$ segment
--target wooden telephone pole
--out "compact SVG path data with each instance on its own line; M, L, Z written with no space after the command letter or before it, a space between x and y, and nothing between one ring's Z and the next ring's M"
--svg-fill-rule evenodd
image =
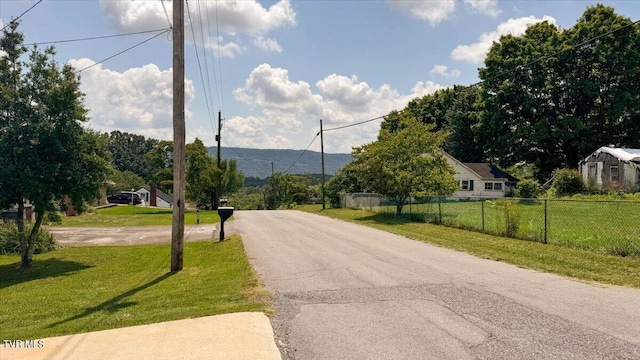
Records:
M184 219L185 209L185 127L184 94L184 0L173 0L173 133L174 144L173 157L173 209L171 255L171 272L177 272L183 269Z

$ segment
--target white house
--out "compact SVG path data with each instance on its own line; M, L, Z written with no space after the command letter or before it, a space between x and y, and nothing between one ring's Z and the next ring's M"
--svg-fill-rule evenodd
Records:
M618 148L610 146L608 147L601 147L590 155L580 161L579 166L579 170L585 183L590 183L604 189L617 189L640 190L640 149Z
M139 194L145 205L164 208L168 208L172 207L172 196L165 193L158 189L154 186L148 187L145 186L136 191Z
M518 179L504 172L494 165L486 163L463 163L453 157L445 152L442 153L448 163L455 171L454 179L458 180L459 190L454 193L452 197L459 198L501 198L511 194L515 188Z

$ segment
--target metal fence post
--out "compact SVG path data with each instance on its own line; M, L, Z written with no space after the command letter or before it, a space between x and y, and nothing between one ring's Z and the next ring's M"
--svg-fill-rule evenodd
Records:
M480 201L481 201L481 205L482 221L482 231L485 232L485 214L484 203L484 199L481 198Z
M544 244L547 244L547 199L544 199Z

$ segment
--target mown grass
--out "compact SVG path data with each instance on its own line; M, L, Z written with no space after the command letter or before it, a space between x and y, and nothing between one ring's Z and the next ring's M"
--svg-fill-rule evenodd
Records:
M296 209L357 223L436 245L473 254L483 258L506 262L517 266L556 274L584 281L640 288L640 258L626 258L553 244L548 244L502 237L443 226L419 222L413 222L406 218L382 213L376 213L364 210L340 209L321 209L321 205L306 205Z
M63 216L60 226L79 227L143 226L154 225L172 225L172 209L157 208L125 205L106 208L99 209L94 213L86 213L79 216L75 216L69 217ZM200 224L209 224L218 223L220 219L216 211L208 211L202 210L199 212L200 220ZM196 224L197 220L197 213L193 210L187 210L185 213L185 224Z
M545 200L533 200L503 199L495 201L453 201L434 203L405 206L404 212L422 215L427 221L438 222L450 226L485 232L496 235L506 235L505 203L509 201L512 205L512 213L518 215L517 230L513 236L517 238L544 242L546 233L546 242L615 255L640 257L640 219L640 202L620 201L602 201L548 200L546 204L546 227L545 223ZM394 212L390 207L371 207L372 212Z
M260 283L244 253L241 239L237 235L222 243L203 242L185 243L183 270L174 274L170 273L170 246L160 245L67 248L34 257L33 267L25 270L19 269L19 256L0 256L0 297L2 304L0 315L0 339L30 339L146 324L172 320L246 311L270 312L270 296Z

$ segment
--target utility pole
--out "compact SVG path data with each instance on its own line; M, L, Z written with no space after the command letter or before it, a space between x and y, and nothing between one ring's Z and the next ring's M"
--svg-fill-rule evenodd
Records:
M184 2L180 0L173 0L173 133L174 144L173 159L173 205L171 256L171 272L177 272L182 270L183 266L184 221L185 207L185 124L184 101Z
M321 149L321 153L322 175L321 185L322 195L322 205L323 211L326 207L325 202L325 172L324 155L323 136L323 132L322 119L320 119L320 127Z
M223 170L219 167L221 167L221 134L222 124L221 111L219 111L218 116L218 134L216 135L217 147L217 165L218 169ZM217 210L220 204L222 173L216 185L216 196L214 200L214 204L212 204L215 210Z

